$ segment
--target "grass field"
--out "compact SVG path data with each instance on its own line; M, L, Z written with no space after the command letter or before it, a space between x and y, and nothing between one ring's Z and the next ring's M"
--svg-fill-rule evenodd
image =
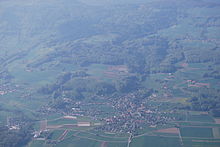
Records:
M146 81L142 83L144 87L151 87L155 89L161 91L156 95L161 95L161 99L153 100L148 102L148 105L151 105L151 108L159 109L161 111L166 110L170 110L177 103L182 103L186 104L188 97L186 97L187 93L184 93L183 89L187 86L186 79L190 79L197 80L197 78L201 78L203 73L202 73L197 69L201 69L206 70L206 66L203 66L203 64L190 64L182 71L176 72L173 79L169 79L169 74L154 74L148 77ZM185 111L179 111L169 115L172 117L178 118L175 123L176 124L180 125L180 133L183 139L184 147L198 146L205 147L218 147L219 143L218 140L213 140L214 138L217 139L218 133L218 128L220 125L214 123L214 119L208 114L200 112L193 112L189 111L188 115ZM56 147L98 147L126 147L128 139L128 134L116 134L101 132L99 132L92 130L91 131L92 127L75 127L73 128L53 129L51 139L54 140L58 140L59 138L66 129L70 130L69 131L63 140L56 145ZM164 126L153 128L149 128L147 127L143 129L138 131L138 134L148 133L156 136L144 136L134 137L129 147L177 147L181 146L180 140L178 134L164 133L158 132L154 132L154 130L159 129L170 127L174 127L174 123L171 123ZM59 115L56 115L48 117L48 125L54 125L75 124L79 121L85 121L93 123L95 121L88 117L79 117L75 120L64 119ZM103 114L103 117L111 115L110 113L116 115L117 113L110 107L104 104L96 105L91 104L91 105L86 106L82 109L89 110L102 110ZM108 67L100 65L91 65L89 68L89 74L95 77L96 76L100 78L106 78L104 72L104 71L108 70ZM165 79L168 79L166 84L168 88L172 90L173 97L164 99L162 96L165 91L162 84L164 84L159 83ZM42 145L42 141L34 141L31 146L37 146L34 144L40 144ZM208 79L203 79L203 81L197 81L200 82L209 82ZM100 103L104 103L105 101L100 100ZM217 128L213 132L213 127ZM216 83L210 82L211 85Z
M188 121L194 121L203 122L207 122L214 123L215 122L213 118L209 115L203 114L199 114L201 115L190 115L187 117Z
M61 119L54 120L52 121L48 121L48 125L57 125L70 124L76 124L77 122L77 120L67 119L65 119L61 118Z
M108 142L127 142L128 138L122 138L112 137L104 136L97 134L90 134L86 132L81 132L76 135L79 137L86 138L90 138L91 139L103 141Z
M220 139L220 128L214 127L216 128L212 128L213 133L213 137L216 139Z
M106 146L109 147L127 147L127 143L106 143Z
M26 147L45 147L44 143L46 142L42 140L34 140Z
M181 136L184 137L193 137L197 138L195 137L202 138L212 138L213 136L212 128L208 128L196 127L182 127L181 129L180 127Z
M219 147L220 145L220 140L218 139L183 139L183 141L184 147L195 147L193 146L198 147Z
M133 139L131 143L131 147L149 147L147 146L152 147L178 147L182 146L180 144L179 138L164 137L154 136L144 136L140 137Z
M83 139L76 137L71 137L69 138L64 140L56 145L55 147L100 147L101 143L96 141L87 139Z
M52 140L56 140L61 136L64 131L65 130L54 130L56 131L52 131L51 134L51 138Z

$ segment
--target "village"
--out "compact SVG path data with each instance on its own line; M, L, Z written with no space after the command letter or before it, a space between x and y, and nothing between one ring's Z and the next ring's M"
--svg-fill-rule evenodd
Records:
M140 90L135 92L129 93L116 98L117 97L105 97L106 102L103 103L97 102L90 103L81 101L82 102L74 102L73 100L66 98L62 101L68 103L69 109L63 108L65 109L60 109L52 107L45 107L40 111L46 114L47 113L51 113L58 112L65 116L70 116L74 117L83 116L88 116L94 120L102 122L102 125L95 126L95 130L109 132L120 133L118 132L129 133L135 133L138 129L142 129L147 126L154 128L158 125L165 125L171 121L175 121L175 117L170 117L169 113L173 112L162 112L156 108L151 108L147 103L149 99L155 99L157 95L154 93L144 99L142 95ZM94 109L89 111L84 109L84 107L93 106L97 107L101 105L108 107L112 107L115 112L108 112L98 109ZM99 97L101 98L103 99L104 97Z
M153 128L158 126L156 125L165 125L167 122L176 120L174 119L176 118L171 117L166 113L168 112L160 112L158 109L152 108L147 107L146 103L148 98L142 100L138 100L140 99L139 94L139 92L135 92L133 93L127 94L121 97L116 101L112 100L112 104L115 109L119 112L119 115L108 118L104 118L105 123L106 124L96 129L112 132L122 132L135 133L138 129L142 129L145 126L153 127ZM157 94L153 94L149 97L153 97Z
M9 93L15 92L16 90L16 89L20 86L16 85L12 87L11 83L3 83L5 84L1 84L0 87L0 96L3 96Z

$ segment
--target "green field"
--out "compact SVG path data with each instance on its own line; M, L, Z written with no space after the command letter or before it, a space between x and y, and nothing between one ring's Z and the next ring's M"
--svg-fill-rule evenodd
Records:
M190 139L183 139L183 141L184 147L190 147L194 146L199 147L219 147L220 145L220 140L218 139L192 139L194 140Z
M27 144L26 147L220 147L220 124L215 118L220 117L220 5L220 0L126 0L69 0L33 0L29 1L21 0L0 0L0 143L0 147L20 147L23 142ZM77 117L67 119L68 115Z
M214 119L209 115L203 114L199 115L190 115L187 117L188 121L192 121L205 122L214 123Z
M181 136L184 137L193 137L197 138L195 137L202 138L211 138L213 137L212 128L208 128L196 127L182 127L181 129L180 127Z
M69 138L64 140L56 145L55 147L100 147L101 143L99 142L87 139L83 139L76 137L71 137Z
M131 147L148 147L146 146L153 147L181 147L180 143L179 138L173 137L174 138L169 137L165 137L153 136L141 136L143 137L134 138L131 143Z
M110 142L127 142L128 138L121 138L104 136L97 134L92 134L85 132L81 132L76 135L79 137L86 138L90 138L91 139L103 141Z
M68 119L64 119L62 118L60 119L55 120L51 121L48 121L48 125L57 125L70 124L77 124L77 120Z
M54 130L56 131L52 131L50 135L50 139L55 140L56 140L63 134L64 130Z
M29 147L46 147L44 143L46 142L39 140L35 140L31 142L28 146Z
M127 147L127 143L106 143L107 147Z

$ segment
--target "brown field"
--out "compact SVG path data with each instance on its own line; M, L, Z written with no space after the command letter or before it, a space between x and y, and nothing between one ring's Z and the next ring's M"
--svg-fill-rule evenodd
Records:
M202 112L199 114L204 114L208 115L210 113L206 112Z
M167 133L178 134L179 133L179 129L177 128L169 128L165 129L158 130L155 132L163 133Z
M58 140L60 141L64 140L64 139L68 133L68 130L65 130L61 136L60 136Z
M214 119L216 124L220 124L220 118L216 119Z
M107 147L107 143L106 142L102 142L101 145L101 147Z
M182 63L181 66L185 68L189 66L188 65L187 63Z
M42 131L46 130L47 126L47 120L42 120L40 123L40 130Z
M214 138L219 139L220 137L220 128L215 128L217 127L213 128L212 129Z
M116 73L112 72L104 72L105 76L111 78L116 78L120 76Z
M112 66L108 68L109 71L113 71L122 72L128 72L128 70L127 66L123 65L120 65L116 66Z
M115 66L107 67L109 68L105 71L104 72L105 76L112 78L113 78L119 77L125 74L128 74L128 70L127 66L121 65L117 66Z
M77 117L73 116L63 116L64 119L77 119Z
M63 125L49 125L48 124L47 129L57 129L62 128Z
M47 129L53 129L66 128L70 128L77 127L77 125L75 124L66 124L62 125L49 125L48 124Z

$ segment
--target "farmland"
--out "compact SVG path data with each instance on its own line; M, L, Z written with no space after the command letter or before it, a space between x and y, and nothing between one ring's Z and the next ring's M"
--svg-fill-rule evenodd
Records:
M23 0L7 1L2 0L0 4L0 130L0 146L9 147L23 146L28 147L73 147L159 147L189 147L193 146L206 147L220 147L220 57L220 44L219 40L220 20L220 4L218 0L207 1L185 0L180 1L170 0L140 0L136 1L128 0L110 0L106 1L96 0L75 0L71 2L67 0L53 0L44 1L40 0L27 2Z
M131 140L130 146L161 146L162 143L165 146L186 146L199 145L204 146L206 145L219 146L219 131L220 127L216 117L215 119L210 113L202 111L174 110L176 112L169 113L179 104L190 105L187 101L186 95L179 95L177 96L175 91L168 91L171 88L179 89L183 93L189 94L192 92L186 90L189 83L183 78L174 79L179 76L180 72L178 72L172 75L172 79L169 74L153 74L146 80L151 80L156 86L152 86L160 92L154 96L153 94L145 105L153 110L157 108L160 111L166 111L167 114L162 114L167 117L176 118L175 120L169 120L164 124L154 126L145 128L140 128ZM110 104L111 101L102 100L102 98L93 103L89 101L81 102L81 111L88 111L92 109L95 113L97 110L97 119L73 115L78 113L82 115L85 112L78 112L78 106L70 119L65 115L58 114L54 116L50 115L46 118L47 122L48 132L47 131L41 134L40 139L34 139L27 145L30 146L46 146L70 146L74 144L77 146L81 141L86 146L117 146L122 147L128 145L129 134L125 133L120 135L108 133L105 133L101 130L92 131L97 127L95 124L101 125L105 123L104 120L100 120L100 118L113 116L119 114L118 110L113 109ZM189 79L196 79L200 73L195 70L192 70ZM78 122L88 122L91 126L77 126ZM159 82L170 78L166 84L166 88ZM5 122L10 113L6 113L2 112L1 115L5 115L5 119L1 117ZM190 64L190 68L198 68L198 66L205 67L197 64ZM31 112L31 105L28 105L27 109L28 111L24 112L30 116L27 112ZM40 128L40 123L38 122L35 127L37 132ZM99 73L104 73L107 68L103 68ZM4 106L10 106L14 99L10 99L11 102ZM170 92L171 96L164 95L164 92L168 94ZM34 103L34 99L32 99L29 104ZM93 74L99 77L104 75ZM149 83L145 81L142 85L147 86L145 83ZM20 102L16 100L16 102L23 103L22 99ZM100 66L95 65L97 69ZM216 83L210 83L211 86ZM87 114L93 114L91 111ZM10 98L12 94L7 96ZM99 103L98 107L95 103ZM65 130L68 133L64 134ZM197 74L196 77L193 73ZM108 113L112 111L112 114ZM178 84L183 83L185 84Z
M209 120L212 119L211 115L206 114L205 118L203 113L201 119L197 120L193 120L181 121L170 122L170 126L179 126L176 128L167 128L169 125L154 128L144 129L146 130L137 135L133 136L131 140L130 147L140 146L153 146L157 147L164 146L182 146L182 145L186 146L199 145L203 146L207 145L218 146L220 142L220 135L219 137L220 130L220 126L216 123ZM116 146L120 147L127 146L129 137L129 134L121 134L119 137L119 134L105 133L97 131L94 131L90 128L93 126L80 129L76 126L65 128L57 128L55 127L48 132L46 139L44 142L44 146L50 146L52 142L56 146L69 146L73 144L77 146L79 142L83 141L83 145L88 146L95 146L93 147L105 145L110 146ZM59 125L63 125L68 124L70 120L64 121L59 118L55 121L60 120ZM189 114L194 115L202 115L198 112L188 112ZM31 146L34 146L37 142L42 143L42 141L34 140ZM62 137L66 129L69 131L65 134L64 138ZM89 120L88 119L83 120ZM62 140L59 139L62 138Z

